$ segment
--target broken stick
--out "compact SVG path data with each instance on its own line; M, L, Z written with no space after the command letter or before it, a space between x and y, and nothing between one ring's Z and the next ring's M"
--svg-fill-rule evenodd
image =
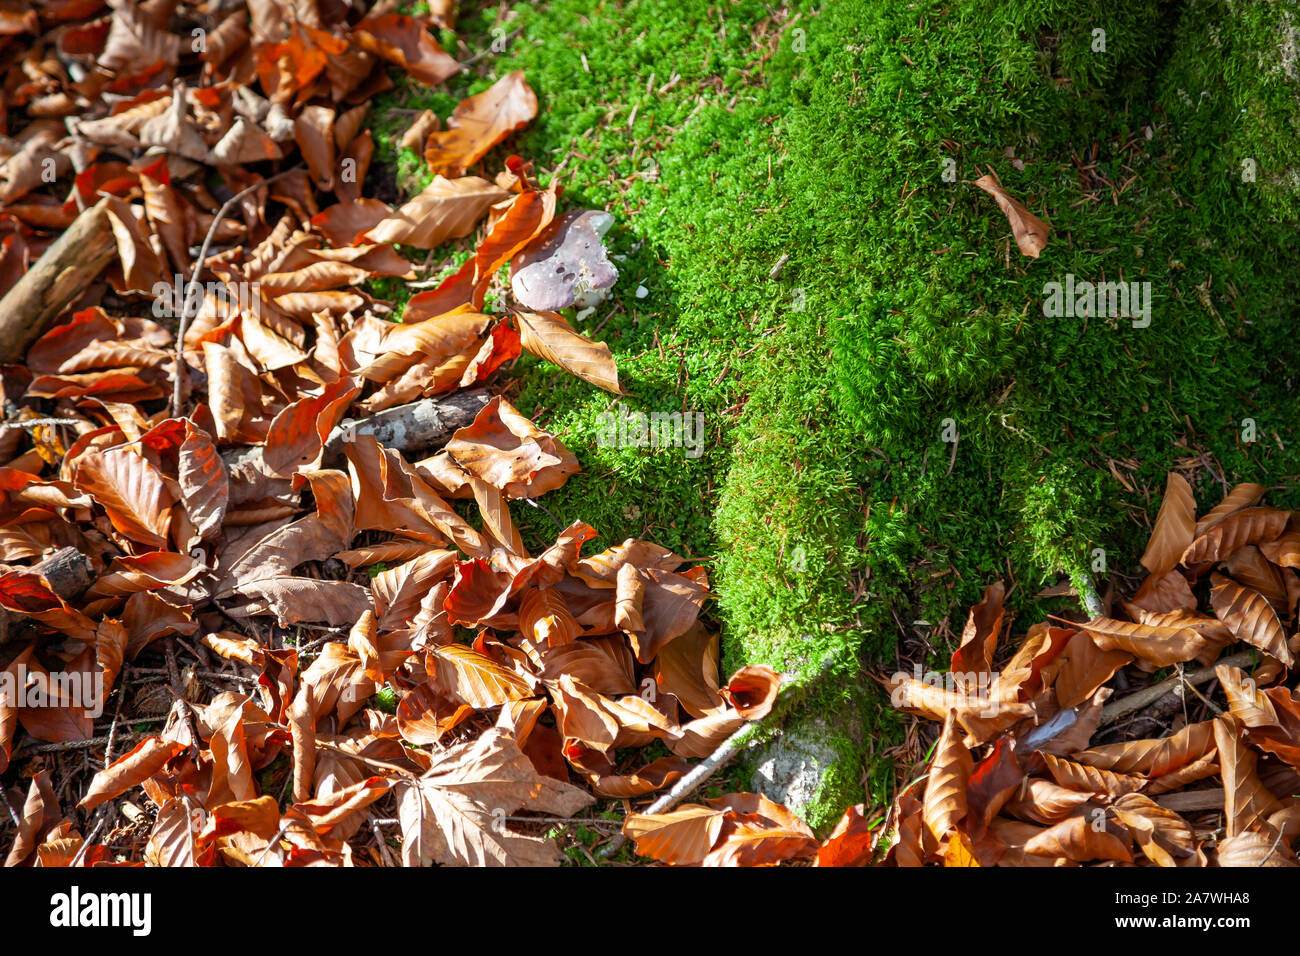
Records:
M83 211L0 300L0 363L20 360L56 317L86 289L116 254L116 244L107 212L106 201L102 200L94 206Z
M476 388L448 395L432 397L383 410L361 419L344 419L330 434L325 444L322 464L327 467L342 463L346 446L359 435L373 435L380 444L403 452L429 448L445 442L458 429L468 426L492 397L485 388ZM250 473L261 469L263 445L223 452L222 457L232 472L239 469Z

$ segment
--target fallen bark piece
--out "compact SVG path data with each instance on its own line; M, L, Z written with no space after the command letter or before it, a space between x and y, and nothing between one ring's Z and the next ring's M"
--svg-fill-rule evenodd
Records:
M345 419L331 432L324 445L322 464L326 467L340 463L344 459L346 446L360 435L372 435L381 445L404 452L429 448L444 442L456 431L471 424L490 399L487 389L478 388L449 395L428 398L383 410L361 419ZM222 457L230 469L257 470L263 462L263 445L223 452Z
M76 602L94 582L96 575L89 557L72 547L64 547L27 570L44 576L54 593L68 602ZM13 618L25 616L0 608L0 645L7 641Z
M87 288L116 254L116 245L106 210L106 201L102 201L82 212L74 221L0 300L0 363L21 360L30 345L43 334L52 321Z

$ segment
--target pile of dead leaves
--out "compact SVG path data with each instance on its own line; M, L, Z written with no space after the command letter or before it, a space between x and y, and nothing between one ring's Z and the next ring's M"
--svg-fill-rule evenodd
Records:
M943 724L922 777L901 792L889 810L868 822L860 805L847 812L832 843L843 860L901 866L1068 866L1084 864L1183 866L1296 866L1293 844L1300 830L1300 703L1290 689L1294 656L1300 647L1296 610L1300 595L1300 514L1260 505L1265 488L1241 484L1198 521L1191 486L1173 472L1142 563L1150 574L1123 607L1127 619L1106 614L1078 623L1060 622L1035 624L999 671L992 667L1003 622L1003 586L995 583L972 611L947 675L896 674L887 682L897 706ZM1118 716L1133 713L1133 719L1165 730L1159 736L1098 742ZM1168 688L1182 697L1145 693L1134 688L1172 667ZM1104 706L1115 685L1150 707ZM1205 670L1184 672L1185 663Z
M362 194L373 146L366 121L371 96L392 85L392 68L435 86L462 69L429 30L452 25L450 3L421 18L330 0L181 3L176 0L15 0L0 16L0 236L0 293L8 289L80 214L102 208L118 250L25 356L1 369L7 426L0 432L0 675L22 693L0 695L0 758L10 865L551 864L562 858L552 827L598 797L632 799L669 786L736 729L770 710L780 679L769 668L747 668L720 685L717 638L697 619L710 590L702 567L638 539L583 555L596 530L577 519L533 555L512 521L510 503L559 488L578 468L577 456L498 395L479 401L442 450L413 460L365 430L367 417L492 383L495 371L526 349L613 393L621 392L610 349L576 332L560 314L523 309L497 273L520 263L560 277L514 284L516 293L559 303L612 280L589 215L557 213L559 184L542 190L517 156L491 179L468 172L537 113L537 99L517 72L461 103L443 125L426 113L409 133L435 174L430 187L397 208ZM372 277L416 278L406 253L476 234L464 266L411 299L401 316L359 287ZM56 689L35 705L27 692L58 673L104 682L101 714ZM738 796L713 830L752 828L753 797ZM411 423L451 411L425 405L384 432L399 446ZM490 287L503 305L485 312Z

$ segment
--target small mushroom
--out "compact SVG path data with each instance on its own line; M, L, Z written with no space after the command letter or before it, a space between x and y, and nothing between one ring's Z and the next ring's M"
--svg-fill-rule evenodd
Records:
M511 284L514 297L522 306L534 311L555 311L572 306L589 307L601 301L617 280L619 273L608 257L602 238L613 223L614 217L606 212L594 210L572 210L559 217L521 253L515 257L511 269Z

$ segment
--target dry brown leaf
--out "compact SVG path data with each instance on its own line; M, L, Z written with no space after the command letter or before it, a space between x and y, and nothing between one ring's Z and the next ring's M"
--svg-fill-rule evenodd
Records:
M1290 512L1264 507L1252 507L1234 512L1202 534L1198 535L1182 555L1181 562L1189 566L1199 563L1225 560L1240 547L1250 544L1263 545L1279 537L1285 528L1290 517Z
M1206 648L1207 640L1191 628L1165 627L1140 624L1103 617L1097 617L1079 626L1090 633L1099 648L1106 651L1123 651L1154 667L1165 667L1196 658Z
M1256 773L1257 756L1244 742L1241 725L1232 716L1220 716L1214 720L1214 730L1225 794L1224 812L1227 836L1231 837L1266 825L1267 817L1280 809L1280 804L1264 786Z
M436 755L428 771L413 782L398 784L398 811L403 837L403 857L409 867L433 861L446 865L499 866L515 865L556 866L563 857L554 840L525 835L510 829L504 818L523 808L567 817L595 801L590 795L570 785L538 774L508 732L492 727L472 742L455 745Z
M1191 486L1184 477L1176 472L1170 472L1167 479L1165 494L1147 547L1140 561L1157 580L1177 566L1184 553L1191 544L1195 536L1196 521L1195 516L1196 505Z
M1037 259L1046 245L1051 228L1049 224L1031 213L1019 202L1011 197L994 175L985 175L974 181L975 185L993 196L999 207L1007 217L1019 250L1022 255Z
M457 177L486 154L492 147L511 133L524 127L536 116L538 105L536 96L526 82L522 71L515 71L503 77L486 90L460 102L446 122L446 129L431 134L425 148L425 157L434 175Z
M638 854L672 865L696 865L703 861L715 845L721 833L725 818L725 811L697 804L686 804L668 812L657 814L632 813L627 816L622 829L623 835L634 841Z
M989 674L992 670L992 664L1004 615L1003 602L1006 591L1005 585L999 581L988 586L980 603L971 608L962 633L960 645L951 657L950 672L964 674Z
M399 243L423 249L432 249L450 240L470 234L492 205L508 198L510 194L489 181L471 176L451 180L437 174L428 186L401 206L367 229L364 234L366 241L380 243Z
M464 703L479 710L533 696L535 692L527 679L504 667L488 656L464 645L452 644L441 647L429 648L426 659L426 667L430 674L430 686L441 696Z
M1211 602L1216 615L1233 633L1236 638L1258 648L1287 667L1293 666L1295 661L1287 642L1287 634L1276 614L1265 598L1258 593L1216 573L1211 576Z
M955 711L951 711L946 718L932 758L923 798L923 819L935 846L940 845L954 831L967 815L967 788L974 766L970 752L964 744Z
M573 329L564 317L554 312L535 312L516 310L513 314L519 329L523 349L556 365L598 387L615 394L624 394L618 379L618 370L608 345L590 339Z

